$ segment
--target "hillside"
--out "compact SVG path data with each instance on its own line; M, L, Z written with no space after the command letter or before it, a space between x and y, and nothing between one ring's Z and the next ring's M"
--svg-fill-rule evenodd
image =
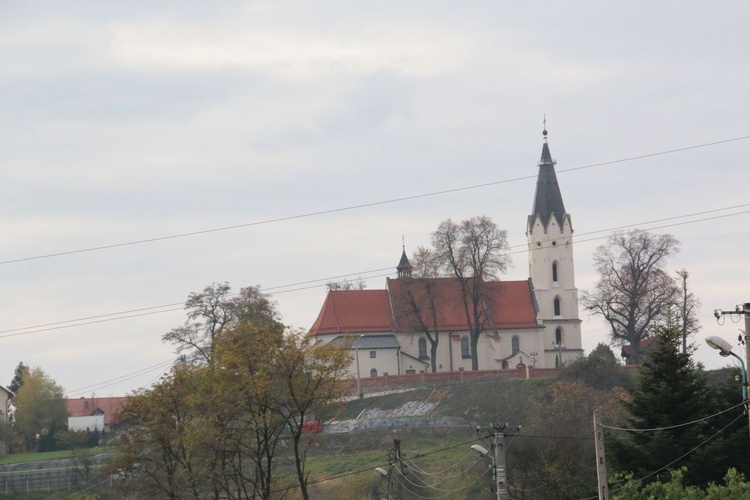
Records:
M536 406L534 402L546 399L555 379L483 381L471 384L426 388L350 401L338 407L334 418L325 424L325 433L318 435L310 452L309 463L317 498L344 495L353 498L379 498L387 493L388 482L375 472L375 467L388 468L389 454L397 438L407 467L407 478L416 483L399 486L392 481L391 493L398 491L402 498L431 498L442 490L443 498L480 498L487 493L490 482L489 461L470 449L471 444L484 442L484 447L489 447L489 441L480 439L486 432L477 433L477 426L485 427L492 422L506 422L512 425L528 425L528 412ZM457 490L446 497L447 489Z
M447 427L476 426L498 421L509 422L523 418L523 404L529 397L541 394L553 383L554 379L537 379L527 380L512 379L508 380L490 380L451 386L421 388L351 401L336 408L333 417L326 425L326 433L409 427Z

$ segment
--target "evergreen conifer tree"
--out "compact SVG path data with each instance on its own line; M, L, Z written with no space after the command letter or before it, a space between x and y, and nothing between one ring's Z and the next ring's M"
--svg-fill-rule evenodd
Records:
M679 328L667 326L657 328L657 345L647 362L641 367L636 388L631 393L632 399L622 402L631 415L627 426L634 429L660 429L648 432L632 432L620 439L609 439L607 447L617 470L633 472L636 478L646 477L650 480L669 480L669 472L686 465L685 483L705 486L709 481L719 482L729 467L738 466L737 457L730 457L728 451L734 447L730 439L731 427L723 430L727 423L742 415L742 408L737 408L721 418L705 418L733 406L717 393L711 392L702 369L693 362L690 352L681 352L681 334ZM747 447L746 438L743 444Z

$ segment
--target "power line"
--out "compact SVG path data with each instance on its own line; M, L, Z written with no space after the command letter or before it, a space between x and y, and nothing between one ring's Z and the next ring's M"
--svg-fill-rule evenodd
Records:
M670 426L654 428L625 428L609 426L600 423L600 427L612 430L632 432L653 432L667 430L705 422L705 421L728 412L740 406L744 406L745 402L742 402L719 412L687 422Z
M419 485L408 479L406 475L399 473L394 475L395 480L408 491L410 495L425 499L433 499L444 498L457 492L468 488L474 485L488 473L491 469L487 468L482 473L468 483L453 489L446 489L427 484L423 485ZM429 496L424 496L417 493L406 484L402 483L402 479L414 487L433 490L444 494L437 497L433 495ZM473 464L476 465L481 460L478 460Z
M471 190L537 178L536 174L502 180L443 190L372 202L269 219L246 223L158 237L73 250L0 261L0 265L4 265L76 254L156 242L238 229L319 216L402 202ZM749 135L734 138L667 150L571 168L558 170L557 173L565 173L649 158L750 139Z
M169 312L180 311L184 309L184 302L179 302L155 306L140 308L79 318L10 329L0 330L0 339L10 337L87 325L158 314ZM390 267L318 279L271 287L263 290L276 290L304 284L326 282L339 278L344 278L354 276L359 276L391 269ZM326 284L318 284L313 286L300 287L277 291L276 294L286 293L324 286ZM369 279L373 278L389 276L394 273L365 276Z
M637 482L641 482L649 478L670 467L699 449L712 440L731 426L746 414L743 412L736 417L736 418L700 443L696 446L682 455L660 468L640 478L632 481ZM593 500L599 497L596 496L588 497L582 500ZM610 494L621 490L622 488L608 491Z
M66 397L71 398L83 393L107 387L144 375L153 371L160 370L174 363L179 358L173 358L154 365L114 378L66 392Z
M592 241L609 237L607 236L580 240L580 237L592 235L607 232L609 233L625 229L644 226L681 219L742 208L750 207L750 204L741 204L732 206L703 211L669 217L608 228L581 233L575 235L575 239L576 243L580 243ZM696 222L700 222L750 213L750 210L724 215L682 222L673 224L654 227L648 229L659 229ZM526 247L526 243L509 246L510 249L524 247ZM513 254L521 252L510 252Z
M4 330L0 330L0 339L29 334L126 319L182 310L184 304L180 302L99 315L32 326ZM324 286L321 282L389 270L394 268L381 268L372 270L334 276L325 278L303 281L285 285L272 286L263 290L277 290L272 295L294 292ZM673 220L746 207L750 204L742 204L733 206L660 219L582 233L580 236L590 235ZM653 227L648 229L661 229L750 213L750 210L741 212L716 216ZM579 244L608 238L608 235L584 239L575 239ZM382 274L366 276L367 279L381 277L392 276L393 272ZM519 254L528 250L524 249L508 252L509 255ZM518 244L508 248L518 248L525 247L525 244ZM308 284L311 286L296 286ZM532 251L539 250L533 247Z

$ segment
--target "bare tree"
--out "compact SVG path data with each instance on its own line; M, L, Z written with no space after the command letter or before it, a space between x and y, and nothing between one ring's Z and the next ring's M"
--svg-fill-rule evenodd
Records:
M498 274L504 272L510 264L506 231L502 230L487 216L478 216L464 220L457 224L450 219L441 222L436 231L432 233L432 244L439 267L445 273L458 279L471 343L472 370L478 370L477 346L481 334L487 327L487 319L483 302L485 290L485 281L497 278Z
M227 327L235 325L239 322L251 322L261 324L279 332L283 331L284 327L280 322L280 316L276 309L276 304L261 293L259 287L252 286L241 289L238 294L232 294L230 284L226 283L214 283L204 288L203 292L190 294L185 304L188 318L183 326L174 328L162 336L162 340L177 345L177 352L188 352L193 361L211 364L217 339Z
M682 339L682 354L687 353L687 338L694 333L700 330L700 323L698 319L697 312L701 305L700 301L688 288L688 283L689 272L684 268L676 272L680 288L679 297L679 313L681 324L680 324Z
M441 263L435 251L429 248L421 246L413 253L411 263L413 268L412 273L413 277L426 278L436 278L441 276Z
M348 290L363 290L367 288L367 284L362 277L359 277L355 280L351 280L333 281L326 283L326 286L329 291Z
M444 300L439 285L440 278L436 277L439 271L438 264L433 251L423 247L419 247L413 256L413 269L411 275L400 277L389 286L393 297L394 312L400 329L408 331L422 333L430 343L430 355L431 369L433 373L437 372L437 353L440 337L439 311Z
M664 317L671 305L676 303L679 292L674 280L664 269L667 259L679 252L679 243L671 234L654 235L642 230L634 230L627 232L616 232L609 238L607 243L597 248L594 255L595 266L600 276L595 289L582 294L583 307L592 314L602 316L611 328L611 338L617 345L629 345L632 351L627 363L636 364L640 362L640 342L649 337L656 322Z

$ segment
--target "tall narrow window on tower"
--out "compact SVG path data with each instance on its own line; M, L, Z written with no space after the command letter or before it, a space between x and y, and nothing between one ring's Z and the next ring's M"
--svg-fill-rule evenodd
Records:
M558 326L555 332L555 344L558 345L562 345L562 329L559 327Z
M556 316L560 316L561 314L561 306L559 297L554 298L554 315Z
M556 283L558 280L558 266L557 262L553 262L552 265L552 279L553 283Z
M518 335L512 337L511 355L513 355L519 352L520 350L520 339Z

